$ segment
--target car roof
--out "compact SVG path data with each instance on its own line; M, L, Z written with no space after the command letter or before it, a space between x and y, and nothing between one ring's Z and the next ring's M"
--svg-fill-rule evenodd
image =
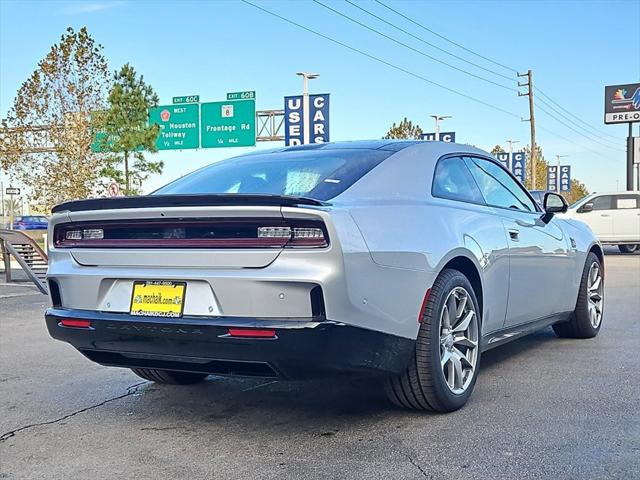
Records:
M372 139L368 140L342 141L291 146L270 149L258 150L241 155L240 157L278 153L309 151L342 150L358 149L381 150L393 152L397 152L412 147L418 148L425 151L425 153L433 153L439 155L450 153L472 153L481 154L486 156L490 154L471 145L467 145L447 142L438 142L419 140Z

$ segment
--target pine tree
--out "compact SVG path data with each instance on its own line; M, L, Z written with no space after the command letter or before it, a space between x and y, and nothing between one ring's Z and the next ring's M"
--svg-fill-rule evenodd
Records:
M97 116L96 129L102 133L99 140L101 150L107 152L105 165L101 172L102 176L112 180L123 186L123 194L134 195L139 193L142 182L152 174L162 174L164 162L147 160L144 155L144 151L155 152L159 129L157 125L148 125L148 110L158 105L158 97L150 85L146 84L142 75L138 77L133 67L127 63L114 74L114 83L108 96L109 108Z
M405 117L398 125L394 122L392 126L382 139L421 139L422 137L423 131L417 124L415 125L409 120Z

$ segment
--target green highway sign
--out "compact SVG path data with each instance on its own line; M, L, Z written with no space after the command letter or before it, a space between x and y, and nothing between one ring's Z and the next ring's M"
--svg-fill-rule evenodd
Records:
M256 141L255 128L255 100L241 100L205 103L201 103L201 116L202 126L201 130L202 148L229 147L254 146Z
M189 96L181 96L173 97L172 103L174 104L193 103L199 103L200 100L199 95L191 95Z
M155 146L159 150L193 149L199 147L199 131L200 126L199 109L199 104L178 104L174 105L166 105L150 109L149 114L149 124L158 124L160 128L159 136Z
M255 99L255 91L245 91L243 92L235 92L227 93L227 100L244 100Z

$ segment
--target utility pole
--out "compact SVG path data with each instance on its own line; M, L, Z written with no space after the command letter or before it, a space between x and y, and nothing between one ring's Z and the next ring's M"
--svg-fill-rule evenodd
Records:
M309 117L310 109L309 100L308 85L308 81L319 77L319 74L315 73L301 72L297 72L296 74L303 77L303 144L309 144L310 140L310 121Z
M534 104L533 81L533 75L532 70L528 69L527 73L522 74L518 73L518 77L527 77L527 83L522 83L518 82L518 87L527 87L527 92L525 93L518 92L518 96L529 96L529 107L530 115L528 120L523 120L530 122L531 152L530 158L531 168L531 189L536 190L536 174L535 170L537 151L535 136L535 125Z
M556 176L556 193L560 193L560 187L561 183L560 174L560 158L568 157L568 155L562 155L556 154L557 163Z
M435 141L439 141L440 139L440 121L453 117L450 115L430 115L435 121Z
M512 170L512 166L511 161L512 163L513 144L519 143L519 141L509 139L505 141L509 144L509 148L508 167L510 171Z

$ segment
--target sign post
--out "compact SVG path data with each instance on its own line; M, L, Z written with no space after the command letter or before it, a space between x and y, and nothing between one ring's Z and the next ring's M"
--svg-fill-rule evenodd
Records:
M9 229L13 231L14 215L15 213L14 208L15 204L14 203L14 195L20 195L21 192L19 188L7 187L5 192L10 198L9 224Z
M633 190L633 150L634 144L632 127L633 123L640 122L640 83L626 84L605 86L605 95L604 124L611 124L628 123L629 131L627 139L627 180L626 184L627 190Z

